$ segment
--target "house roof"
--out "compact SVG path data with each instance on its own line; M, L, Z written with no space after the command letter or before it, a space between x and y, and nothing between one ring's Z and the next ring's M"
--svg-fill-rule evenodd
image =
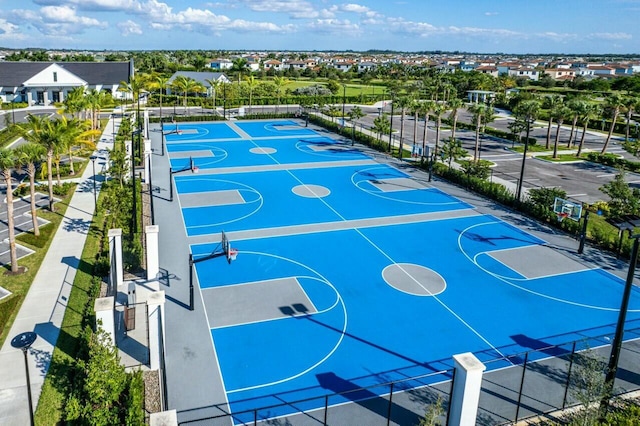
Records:
M206 72L184 71L176 71L167 82L170 84L179 76L183 76L187 78L191 78L202 84L207 88L212 86L205 80L214 80L216 81L223 77L227 78L225 74L221 72Z
M91 85L102 84L118 84L122 81L129 81L130 73L130 62L0 62L0 85L7 87L19 87L26 81L35 75L53 64L56 64L74 74Z

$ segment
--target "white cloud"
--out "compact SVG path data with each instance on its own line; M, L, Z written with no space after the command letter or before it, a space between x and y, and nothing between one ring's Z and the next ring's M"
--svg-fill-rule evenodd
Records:
M589 34L589 38L593 39L616 40L629 40L633 38L631 34L618 32L619 33L595 33Z
M251 10L259 12L282 13L286 13L292 18L296 19L311 18L315 18L319 16L318 12L311 3L305 0L239 0L248 6Z
M140 25L135 22L131 20L129 20L122 22L118 23L117 26L121 33L121 35L126 37L130 35L140 35L143 33Z
M68 6L44 6L38 11L20 9L11 11L10 14L18 23L26 22L43 34L51 36L62 37L72 34L78 34L83 32L88 28L106 28L107 24L95 19L77 15L75 9Z
M59 6L63 4L74 6L79 10L88 11L121 11L134 10L139 8L139 0L63 0L65 1L57 0L33 0L34 3L40 5L45 5Z
M355 24L348 20L330 19L318 19L311 22L306 27L317 32L328 33L340 35L349 35L353 36L362 32L358 24Z

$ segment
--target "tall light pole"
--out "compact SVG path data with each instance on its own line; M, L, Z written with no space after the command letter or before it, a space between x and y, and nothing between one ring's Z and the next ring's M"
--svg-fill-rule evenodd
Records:
M633 286L633 282L640 243L640 234L635 234L628 237L634 239L630 262L624 290L615 333L612 343L611 351L604 385L605 386L604 393L600 406L600 412L605 413L613 390L617 372L618 363L622 346L626 316L631 292Z
M32 400L30 378L28 364L27 351L35 341L37 338L37 334L34 332L24 332L14 337L11 341L11 346L18 349L22 350L24 358L27 391L30 420L30 425L33 426L34 424L33 404Z
M132 223L131 230L130 234L132 239L137 231L137 211L136 188L134 150L134 136L140 133L139 129L132 132L130 158L131 156L131 170L132 192Z
M524 148L522 161L520 173L520 178L518 182L517 192L516 197L519 202L521 199L521 194L524 175L525 164L528 147L529 141L530 127L533 121L532 117L528 116L526 118L527 127L526 130L526 136Z
M394 102L393 98L391 101L391 107L390 124L389 135L388 152L391 153L392 149L392 140L393 122Z
M95 209L97 212L97 199L96 182L95 161L98 158L94 155L93 154L90 158L91 162L92 160L93 180L93 185L94 203Z
M343 84L343 96L342 115L342 123L344 129L345 127L345 112L346 94L346 84Z

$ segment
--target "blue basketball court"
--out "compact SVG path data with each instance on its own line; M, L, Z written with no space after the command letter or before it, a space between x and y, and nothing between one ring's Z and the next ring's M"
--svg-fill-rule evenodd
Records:
M239 254L232 264L214 259L196 263L196 274L229 405L235 413L426 374L452 368L451 355L471 351L483 361L492 361L527 351L537 344L553 345L614 332L624 281L600 269L588 266L534 236L495 217L479 213L474 207L434 187L421 173L379 162L347 144L288 120L179 124L180 132L166 137L173 170L187 169L192 160L200 171L177 173L174 177L187 236L210 242L190 245L195 260L219 250L219 234L224 229ZM271 417L321 407L322 398L271 410ZM640 294L634 287L627 320L640 320ZM237 423L253 421L250 413L235 416ZM507 362L491 364L492 368L509 366ZM334 398L331 403L347 402Z

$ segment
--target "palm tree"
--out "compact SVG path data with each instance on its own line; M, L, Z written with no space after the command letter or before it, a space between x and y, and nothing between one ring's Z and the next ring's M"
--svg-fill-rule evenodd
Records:
M12 273L18 273L19 269L16 248L15 233L13 213L13 193L11 172L16 165L16 158L14 152L8 148L0 148L0 169L4 180L6 184L7 223L9 235L9 243L10 261L11 265L10 269Z
M551 130L553 123L553 116L550 112L559 105L563 103L562 97L556 95L552 95L545 98L545 106L549 111L548 128L547 126L546 142L545 149L550 149L551 134Z
M386 113L382 114L382 115L375 118L373 123L374 125L373 130L375 130L378 135L378 141L381 141L382 135L388 134L390 129L390 121Z
M611 125L604 144L602 149L601 154L605 154L616 125L617 119L621 110L625 107L624 100L622 97L616 94L608 96L605 102L605 107L611 111L612 115L612 120Z
M159 110L160 121L162 124L162 118L163 96L164 92L166 89L168 84L169 78L161 74L153 74L150 79L149 86L151 89L155 89L159 90L159 100L160 112Z
M233 72L237 72L238 74L238 84L240 84L241 80L242 72L247 70L248 68L248 61L244 58L237 58L232 61L232 65L231 70Z
M180 75L173 80L172 86L177 91L183 93L183 107L185 111L185 114L188 114L187 105L187 97L188 93L195 92L202 90L202 85L192 78Z
M402 159L403 151L403 141L404 125L406 110L411 104L412 100L410 96L405 94L398 97L395 101L396 105L400 108L401 112L400 140L399 151L398 155L400 160Z
M356 119L357 120L365 115L362 110L359 106L355 106L349 111L348 115L350 119L352 122L352 147L354 144L356 123Z
M602 115L601 106L594 104L590 104L585 102L581 110L581 118L583 126L582 130L582 134L576 155L578 157L580 157L584 144L586 133L590 120L594 119Z
M436 104L432 111L435 118L436 129L436 133L434 149L434 156L438 156L438 152L440 136L441 122L442 116L446 110L446 106L443 104Z
M625 98L625 112L626 110L625 117L626 122L625 129L625 142L629 142L630 125L631 119L634 112L640 110L640 99L636 97L628 96L630 97Z
M421 111L422 106L421 102L417 100L413 100L409 108L411 112L412 112L414 116L413 137L413 147L412 152L414 153L416 152L417 138L419 115Z
M35 190L35 184L36 164L40 163L44 157L45 151L42 146L34 143L26 143L16 148L15 151L18 165L26 167L26 172L29 177L30 185L30 206L34 236L39 236L39 225L37 217Z
M215 113L216 109L216 95L219 89L219 87L223 84L220 80L212 79L205 79L205 83L206 82L210 85L211 93L211 94L213 98L212 107Z
M421 103L420 111L424 117L424 122L422 144L422 151L421 162L423 162L426 154L426 148L428 140L428 124L430 115L436 105L435 101L427 101Z
M276 112L280 103L280 98L283 87L287 85L290 81L285 77L281 77L277 76L275 77L274 78L274 83L276 87L277 103L276 108Z
M448 107L451 112L449 117L452 121L452 134L451 136L454 140L456 136L457 123L458 119L458 114L459 110L464 104L462 100L456 97L450 99L447 103Z
M249 114L251 113L252 107L252 98L253 90L258 84L258 82L252 74L251 76L249 76L245 77L245 82L246 82L249 89Z
M534 98L535 99L525 100L517 104L513 111L516 118L524 121L526 126L526 132L520 177L519 177L516 194L516 200L520 200L524 176L525 163L529 142L529 137L531 125L532 125L539 113L540 108L540 104L538 100Z
M473 114L473 120L476 124L475 142L474 155L474 162L478 162L480 155L480 132L482 127L492 120L493 112L493 108L486 104L480 103L476 103L467 109Z
M140 95L146 90L147 82L147 76L143 74L137 74L129 80L129 82L123 80L119 84L118 91L131 94L134 100L137 100L137 109L138 115L137 119L140 123Z
M84 86L79 86L68 92L66 97L63 102L64 110L70 114L74 117L85 109L86 102L84 90Z
M571 109L564 105L559 105L551 111L552 116L555 118L557 127L556 128L556 133L554 142L553 153L553 159L557 159L558 151L559 136L561 127L566 117L569 117L571 114Z
M573 144L575 137L577 133L577 122L580 116L582 105L585 101L582 97L577 97L573 98L567 102L567 106L570 112L570 116L572 119L572 125L569 139L567 143L567 148L570 148Z
M22 135L25 140L41 145L46 151L48 186L49 206L49 210L54 211L52 164L54 155L61 145L62 135L62 128L57 121L53 122L43 116L28 115L27 122L23 129Z

